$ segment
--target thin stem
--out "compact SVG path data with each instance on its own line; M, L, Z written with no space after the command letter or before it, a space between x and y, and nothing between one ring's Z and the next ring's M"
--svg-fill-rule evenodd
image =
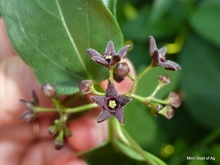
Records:
M123 133L126 138L129 142L131 146L135 151L142 155L146 162L151 165L157 165L148 154L145 154L146 151L145 151L137 144L135 140L133 140L133 139L127 132L124 128L124 127L121 126L122 133Z
M36 110L38 113L43 112L59 112L59 109L55 108L45 108L39 107L35 107L34 110Z
M135 99L140 101L144 103L145 99L144 97L138 95L132 94L128 94L127 96Z
M160 90L162 86L159 84L158 85L152 93L151 95L152 97L156 95L156 93Z
M65 107L63 106L62 106L59 100L58 101L55 97L51 99L57 109L61 109Z
M135 81L135 80L129 73L127 76L131 81Z
M151 64L140 74L139 74L133 82L131 89L129 92L129 93L133 93L135 88L135 87L141 78L153 68L153 64L151 61Z
M150 96L148 97L146 97L145 100L146 101L148 102L151 101L163 104L168 104L169 102L167 99L163 100Z
M99 106L95 103L89 103L91 104L83 105L78 107L70 108L66 108L65 112L68 113L75 113L83 111L94 108L98 107Z
M109 71L109 81L113 83L114 81L113 72L113 68L110 68Z
M114 120L113 122L114 118L113 119L112 117L108 119L108 125L109 137L109 141L112 142L115 140L114 131Z
M124 135L122 131L121 126L119 122L115 120L114 125L119 138L122 142L128 146L130 146L130 144L126 137Z

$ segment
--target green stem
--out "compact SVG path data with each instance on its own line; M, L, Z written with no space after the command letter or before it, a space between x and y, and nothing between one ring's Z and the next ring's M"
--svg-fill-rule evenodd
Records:
M94 108L98 107L99 106L95 103L89 103L91 104L83 105L78 107L70 108L66 108L65 112L68 113L75 113L83 111Z
M151 96L148 97L147 98L146 96L145 101L150 102L151 101L163 104L168 104L169 102L169 101L165 99L166 100L162 100Z
M133 82L131 89L129 92L129 93L133 93L135 88L135 87L141 78L153 68L153 62L151 62L151 63L142 73L137 76Z
M122 142L128 146L130 146L130 144L126 137L124 135L122 131L121 126L119 122L115 120L114 125L116 131L119 138Z
M135 151L142 155L146 162L151 165L157 165L157 163L153 160L152 159L151 155L150 157L149 154L146 154L146 151L145 151L137 144L135 140L133 140L133 139L127 132L124 127L121 126L121 128L122 132L126 138L129 142L131 146Z
M161 85L159 83L158 85L152 93L151 95L153 98L160 89L161 89Z
M58 101L55 97L51 99L57 109L64 109L65 107L61 105L60 101L59 100Z
M129 73L127 76L131 81L135 81L135 80Z
M113 68L110 68L109 71L109 81L113 83L114 81L113 72Z
M35 107L34 110L36 110L38 113L43 112L59 112L59 109L55 108L45 108L39 107Z
M114 131L114 118L112 117L108 119L108 124L109 138L110 142L113 142L115 140Z
M126 96L133 98L142 102L143 104L145 100L145 98L144 97L137 95L133 94L129 94Z

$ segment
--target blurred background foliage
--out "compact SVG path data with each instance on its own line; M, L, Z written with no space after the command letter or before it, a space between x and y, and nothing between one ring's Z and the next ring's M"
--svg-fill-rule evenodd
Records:
M146 150L154 154L164 160L168 165L186 164L188 165L197 164L220 164L220 98L220 21L220 0L121 0L117 1L117 19L124 35L125 42L133 45L131 50L128 54L128 58L132 61L135 66L138 73L150 64L151 60L149 53L149 35L154 36L157 42L158 48L166 45L168 48L167 58L180 64L183 69L179 72L166 71L162 68L156 68L144 77L139 84L137 91L141 96L147 96L155 89L157 82L157 76L165 73L171 76L171 84L166 87L157 94L158 98L165 98L168 94L170 90L179 90L183 92L185 97L182 106L175 111L175 116L169 120L161 116L154 117L145 105L141 105L134 101L125 108L125 126L128 131L139 144ZM214 156L216 161L187 161L186 156ZM128 160L123 164L129 164Z

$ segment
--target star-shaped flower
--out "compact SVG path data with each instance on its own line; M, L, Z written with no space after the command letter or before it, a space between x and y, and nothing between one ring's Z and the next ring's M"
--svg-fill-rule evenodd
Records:
M109 83L105 96L91 96L90 98L97 104L101 107L102 107L102 110L97 120L98 123L103 121L107 119L112 116L115 116L121 124L124 124L124 107L127 103L131 101L131 98L128 97L123 95L118 95L118 93L116 89L115 88L113 83Z
M106 48L105 52L103 56L98 52L95 50L91 48L87 49L87 52L90 56L92 60L98 63L107 67L108 68L109 68L117 63L125 56L126 56L128 48L131 46L129 45L127 45L122 48L116 53L115 50L114 46L113 41L109 41Z
M37 97L35 91L32 92L32 97L33 101L29 101L23 100L21 99L20 101L27 107L27 111L22 114L19 118L20 119L25 119L29 122L30 122L36 118L37 114L37 113L34 109L35 106L36 108L39 104L38 98Z
M150 36L149 39L150 44L149 47L149 52L153 59L153 62L155 66L158 66L159 65L163 67L167 70L180 70L181 68L178 64L172 61L168 60L166 60L165 56L167 49L166 47L161 47L163 48L158 49L156 45L156 42L153 36Z

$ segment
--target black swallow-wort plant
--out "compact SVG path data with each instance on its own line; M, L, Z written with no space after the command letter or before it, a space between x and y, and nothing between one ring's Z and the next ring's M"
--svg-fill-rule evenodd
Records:
M154 97L158 91L165 86L170 83L170 79L168 75L158 75L158 83L155 89L150 96L141 96L134 93L140 79L153 68L160 66L167 70L177 71L182 68L176 63L166 59L165 55L167 50L166 47L157 48L154 37L150 36L149 39L149 53L152 58L152 61L148 67L141 73L137 77L133 77L129 74L130 70L129 65L125 62L120 61L127 55L130 45L126 45L116 52L113 41L108 42L103 55L94 49L89 47L86 51L93 61L107 68L109 72L108 85L106 90L101 90L94 84L92 80L84 80L78 83L79 90L83 95L87 95L91 103L71 108L62 104L57 95L56 94L55 86L51 84L43 84L41 93L44 97L49 98L53 101L55 108L44 108L39 106L39 102L34 91L33 94L33 101L20 100L28 109L25 113L21 115L20 119L25 119L29 122L35 119L40 112L52 112L56 111L59 115L59 118L55 119L53 125L50 126L48 130L51 135L55 136L54 144L56 149L61 149L64 145L64 138L70 137L72 134L68 128L67 125L68 120L72 113L79 112L97 107L100 107L100 113L97 117L97 122L99 123L108 120L109 128L109 141L113 144L117 146L116 142L119 141L125 146L140 154L143 160L150 164L165 164L160 159L146 152L136 143L126 131L123 126L126 121L126 117L123 112L126 111L126 105L130 103L134 99L138 100L148 107L151 113L155 116L161 115L169 119L173 117L174 113L174 108L178 108L181 104L182 100L180 94L176 92L170 92L166 99L161 99ZM119 94L115 87L115 82L120 83L127 76L132 82L132 86L125 95L121 95ZM117 148L123 152L122 147L117 147ZM126 154L129 152L124 152Z

